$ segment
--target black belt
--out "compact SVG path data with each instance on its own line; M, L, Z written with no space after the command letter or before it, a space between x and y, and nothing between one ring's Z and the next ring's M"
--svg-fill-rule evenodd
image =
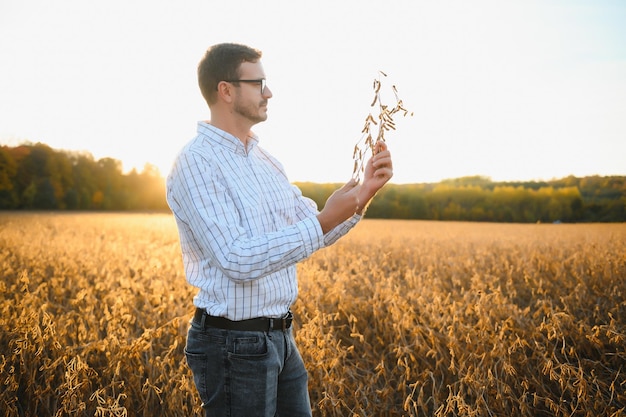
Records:
M234 321L221 317L212 316L208 315L204 309L196 308L193 320L205 328L212 327L229 330L250 331L286 330L291 327L293 319L293 315L290 310L284 318L257 318L238 321Z

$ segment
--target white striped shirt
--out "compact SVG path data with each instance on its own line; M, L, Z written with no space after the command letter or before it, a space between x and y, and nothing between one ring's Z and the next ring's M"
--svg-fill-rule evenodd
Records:
M296 263L307 258L315 251L333 243L355 226L362 216L355 215L324 236L316 216L318 212L315 202L303 196L300 190L289 182L281 164L266 151L259 147L256 135L249 136L247 150L239 139L205 122L198 122L198 135L181 150L167 179L167 200L177 222L187 282L199 289L193 303L214 316L221 316L235 321L258 317L283 317L297 297Z

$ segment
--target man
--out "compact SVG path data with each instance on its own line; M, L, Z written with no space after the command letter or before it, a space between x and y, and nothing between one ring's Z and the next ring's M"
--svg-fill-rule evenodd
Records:
M378 144L376 154L367 163L362 184L352 180L330 196L322 210L318 211L313 201L302 196L300 190L290 184L280 163L259 145L257 136L249 130L252 126L267 119L267 105L272 93L266 82L260 51L240 44L218 44L208 49L198 67L199 86L212 114L210 121L198 123L198 135L181 150L167 179L167 200L177 222L186 276L189 283L199 289L194 301L196 312L189 328L185 353L207 416L311 416L306 370L293 338L290 307L297 297L296 264L316 251L335 242L356 225L369 201L392 176L392 160L384 143Z

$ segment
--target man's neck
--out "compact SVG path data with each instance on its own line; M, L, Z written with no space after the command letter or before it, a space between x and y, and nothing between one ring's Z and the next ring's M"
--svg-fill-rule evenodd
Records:
M219 119L217 121L213 118L207 122L213 126L234 136L240 140L244 146L246 150L248 145L248 140L251 134L251 130L245 126L240 124L230 123L225 123Z

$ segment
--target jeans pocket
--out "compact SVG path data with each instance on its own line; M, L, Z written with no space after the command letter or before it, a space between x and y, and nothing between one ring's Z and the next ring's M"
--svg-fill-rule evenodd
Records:
M219 407L223 405L224 397L223 393L224 389L224 357L226 350L226 337L223 331L216 329L203 329L196 325L192 325L188 331L187 343L184 350L188 366L192 372L195 384L204 407Z
M201 400L203 404L207 404L209 401L209 396L207 381L209 374L208 363L209 365L208 355L200 353L191 353L185 349L185 353L187 364L192 372L194 380L194 383L199 394Z
M249 334L233 337L230 351L229 352L229 356L243 359L248 359L252 360L257 359L261 359L267 356L268 352L268 343L266 333L259 332L258 334L252 335Z

